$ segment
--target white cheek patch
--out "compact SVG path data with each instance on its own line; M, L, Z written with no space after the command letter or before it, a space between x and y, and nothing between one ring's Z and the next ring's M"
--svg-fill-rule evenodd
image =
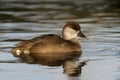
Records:
M79 32L78 30L75 34L75 37L77 37Z
M76 31L68 27L64 30L64 34L67 39L71 39L77 37L78 31Z
M16 50L16 53L18 57L21 53L21 51L20 50Z

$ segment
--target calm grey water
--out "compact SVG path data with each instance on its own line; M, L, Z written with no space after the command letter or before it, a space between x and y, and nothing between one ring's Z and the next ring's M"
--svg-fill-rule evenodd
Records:
M3 80L120 80L120 1L118 0L65 0L0 0L0 79ZM88 62L83 68L82 66L82 71L80 75L78 76L70 76L65 73L62 66L56 66L52 67L39 64L29 64L19 61L19 59L13 56L10 51L12 47L14 47L16 43L17 43L24 40L30 39L36 36L49 33L54 33L60 35L61 35L61 31L64 24L69 21L74 21L79 22L82 28L82 30L89 38L89 40L81 40L81 41L83 45L83 53L81 57L80 58L79 62L86 60L88 60Z

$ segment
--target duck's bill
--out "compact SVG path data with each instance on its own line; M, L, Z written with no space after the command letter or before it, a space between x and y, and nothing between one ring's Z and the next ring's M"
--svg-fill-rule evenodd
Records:
M81 32L78 34L78 36L88 40L89 38L86 36Z

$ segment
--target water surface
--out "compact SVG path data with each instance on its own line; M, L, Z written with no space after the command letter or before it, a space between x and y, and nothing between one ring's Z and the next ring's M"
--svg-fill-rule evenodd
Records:
M120 78L120 25L120 8L119 4L120 4L119 0L69 0L69 2L66 0L32 0L1 0L0 3L0 79L5 80L33 80L37 79L42 80L119 80ZM75 21L79 23L81 25L83 33L84 33L89 37L89 41L81 39L81 41L83 45L83 52L81 57L80 57L78 62L81 62L85 60L88 60L87 64L83 67L82 66L82 71L80 75L76 76L71 76L67 75L64 71L64 68L61 66L54 66L54 67L38 64L29 64L22 62L17 58L12 55L10 51L12 47L14 47L16 43L20 42L21 41L30 39L36 36L43 35L41 34L54 33L60 35L61 35L61 31L64 24L69 21Z

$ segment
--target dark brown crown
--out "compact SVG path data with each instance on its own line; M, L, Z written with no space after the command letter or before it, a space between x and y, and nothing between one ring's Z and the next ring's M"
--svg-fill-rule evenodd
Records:
M71 28L77 31L80 31L80 25L76 22L69 22L63 27L67 27L66 26Z

